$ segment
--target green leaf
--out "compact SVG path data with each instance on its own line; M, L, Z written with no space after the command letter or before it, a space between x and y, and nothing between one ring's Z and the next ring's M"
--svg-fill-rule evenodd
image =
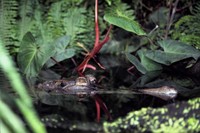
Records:
M197 60L200 56L200 51L196 49L192 46L188 45L184 43L173 40L163 40L165 41L160 41L158 42L160 46L164 49L164 52L169 53L176 54L180 56L182 55L183 59L187 58L192 57Z
M149 71L143 75L137 79L137 80L133 85L136 87L143 87L147 84L155 79L157 78L155 77L158 77L161 73L163 71Z
M171 53L166 53L163 51L158 50L154 51L152 50L148 50L150 51L147 51L145 55L150 59L154 61L165 65L169 65L173 63L181 60L185 58L188 58L186 57L185 57L182 55Z
M21 41L24 35L29 31L30 31L34 23L33 19L32 18L33 16L31 15L33 11L33 9L35 5L33 5L33 2L29 0L22 0L21 2L20 0L19 6L20 6L19 10L19 14L21 19L18 22L18 28L19 28L17 33L19 34L19 40Z
M55 41L54 46L55 44L55 54L53 56L54 59L59 62L64 60L70 58L75 55L75 49L71 48L67 48L66 50L66 48L69 44L71 40L69 36L65 36L61 37ZM52 60L50 58L46 64L48 68L49 67L50 67L54 65L56 63Z
M72 7L74 8L69 8L67 13L63 16L65 17L63 21L64 31L65 29L66 34L71 36L72 42L78 34L80 34L84 33L84 29L86 17L84 14L86 13L86 9L84 8L76 8Z
M54 42L54 44L56 48L57 49L55 49L57 54L62 53L68 45L69 45L70 41L71 38L68 36L63 36L59 38Z
M128 59L137 69L139 71L143 74L145 74L147 71L136 57L130 54L131 53L126 53L126 56Z
M67 49L66 49L61 53L57 54L54 56L52 57L55 59L57 59L55 60L59 62L72 57L75 55L75 49L71 48ZM47 67L50 67L54 65L56 63L52 60L48 60L47 64L46 62Z
M30 32L28 32L23 38L21 43L18 56L18 60L19 66L22 72L28 77L32 77L36 76L44 64L55 52L53 45L47 44L42 44L44 45L37 44L34 38Z
M143 49L142 49L137 52L140 58L141 62L141 63L147 71L163 70L162 69L162 65L148 58L148 56L145 56L146 51Z
M168 21L168 18L169 8L163 7L159 7L159 8L149 15L149 18L150 22L151 22L157 25L162 28L164 28L164 25L165 27Z
M8 127L11 128L14 132L19 133L27 133L27 132L26 128L25 128L23 123L21 119L16 115L15 114L9 107L9 106L0 99L0 109L1 113L0 116L0 120L2 120L4 121L4 123L1 121L1 125L2 123L4 126L5 123L10 126ZM2 130L1 128L0 131ZM7 127L6 125L5 127ZM13 119L10 119L11 118Z
M200 51L189 45L173 40L163 40L165 41L160 41L158 42L160 46L164 49L164 51L158 50L152 50L146 51L146 52L145 56L152 60L165 65L169 65L175 62L188 58L192 57L197 60L200 56Z
M138 22L130 18L123 14L124 13L119 12L115 11L117 12L109 13L105 14L104 19L111 24L119 27L123 29L134 33L138 35L146 35L146 34L140 26Z

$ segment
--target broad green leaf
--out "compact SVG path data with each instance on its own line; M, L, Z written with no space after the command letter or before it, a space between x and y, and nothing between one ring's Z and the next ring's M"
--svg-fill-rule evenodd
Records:
M56 54L54 57L53 55L54 59L57 59L55 60L59 62L72 57L75 55L75 49L69 48L70 49L65 49L62 53ZM48 60L46 64L48 68L49 67L50 67L54 65L56 63L52 60Z
M146 35L146 34L140 26L139 23L131 18L128 17L124 15L121 15L124 13L118 12L116 10L116 12L105 14L104 19L111 24L112 24L119 27L123 29L134 33L138 35Z
M161 64L158 63L148 58L148 55L146 58L145 53L147 52L143 49L142 49L137 52L140 58L141 62L141 63L147 71L163 70L162 69L162 68Z
M53 45L49 44L45 44L41 45L42 44L37 44L34 38L30 32L28 32L23 38L21 43L18 56L18 60L19 66L22 72L28 77L32 77L36 76L46 61L55 53Z
M104 45L100 51L101 53L105 54L109 53L107 54L116 54L116 55L121 53L122 51L123 48L124 50L124 45L120 45L120 42L115 40L112 40L110 41Z
M163 40L165 41L160 41L158 42L160 46L164 49L164 51L158 50L152 50L146 51L146 52L145 56L152 60L165 65L169 65L175 62L188 58L192 57L197 60L200 56L200 51L189 45L173 40Z
M165 65L169 65L173 63L189 57L190 56L187 56L179 54L171 53L167 53L163 51L158 50L154 51L152 50L148 50L150 51L147 51L145 55L150 59L154 61Z
M165 27L168 21L168 18L169 8L163 7L159 7L159 8L149 15L149 19L151 23L152 22L162 28L164 28L164 25Z
M55 41L54 45L55 49L55 54L53 56L54 59L59 62L64 60L70 58L75 55L75 49L71 48L67 48L66 50L66 48L69 44L71 39L70 38L69 36L64 36L62 37L61 37ZM52 60L50 58L46 64L48 68L49 67L50 67L54 65L56 63Z
M174 54L178 54L176 55L180 57L182 54L183 59L190 57L192 57L197 60L200 56L200 51L194 48L194 47L181 42L179 42L175 40L163 40L165 41L160 41L158 42L160 46L164 49L164 52Z
M130 54L131 53L126 53L126 56L128 59L137 69L139 71L143 74L145 74L147 71L136 57Z
M143 75L139 78L137 80L133 85L136 87L143 87L148 83L152 81L161 74L162 71L149 71Z
M71 39L70 36L63 36L59 38L54 42L55 49L57 54L61 53L66 50L65 49L69 44Z

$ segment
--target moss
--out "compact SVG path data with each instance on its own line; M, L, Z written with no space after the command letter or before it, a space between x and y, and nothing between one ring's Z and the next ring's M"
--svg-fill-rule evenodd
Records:
M122 118L120 118L112 122L105 122L103 123L104 131L108 133L113 132L117 133L118 132L174 132L196 132L200 131L200 115L199 111L200 103L200 98L196 98L188 101L175 103L165 106L165 107L153 109L154 108L144 108L138 111L134 111L129 113L126 117Z

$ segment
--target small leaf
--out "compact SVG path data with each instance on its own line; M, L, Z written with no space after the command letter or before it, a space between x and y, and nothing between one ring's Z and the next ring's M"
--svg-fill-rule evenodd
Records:
M158 71L160 70L156 71L149 71L137 79L137 80L133 85L136 87L143 87L147 84L152 81L161 74L162 71Z
M144 69L145 67L147 71L148 71L162 70L162 68L161 64L158 63L148 58L148 56L145 56L146 52L144 49L142 49L137 52L140 58L141 62L141 63L144 67Z
M75 55L75 49L69 48L66 49L66 48L69 44L71 39L70 38L69 36L65 36L61 37L55 41L54 46L55 44L55 54L53 56L54 59L59 62L64 60L70 58ZM48 68L49 67L50 67L54 65L56 63L52 60L50 58L46 64Z
M75 55L75 49L70 48L68 49L64 49L66 50L61 53L57 54L52 58L57 59L55 60L59 62L72 57ZM54 61L50 59L51 60L48 60L46 64L48 68L49 67L50 67L54 65L56 63Z
M165 7L159 7L159 8L149 15L149 18L150 22L151 22L157 25L162 28L164 28L164 25L165 27L168 21L168 17L169 9Z
M54 46L55 44L55 49L57 54L60 53L61 53L66 50L64 49L69 45L71 38L70 40L70 36L63 36L59 38L55 41Z
M138 22L130 18L125 16L126 15L120 15L123 13L118 13L117 11L115 12L106 14L104 17L105 20L111 24L112 24L119 27L123 29L134 33L138 35L146 35L146 34L140 26Z
M139 71L143 74L145 74L147 71L142 65L138 59L134 56L129 53L126 53L126 56L128 59L137 69Z
M30 32L29 32L27 33L26 33L22 40L19 50L18 59L19 66L22 72L28 77L32 77L36 76L46 61L55 53L53 45L47 44L40 45L36 43L35 39L34 38Z

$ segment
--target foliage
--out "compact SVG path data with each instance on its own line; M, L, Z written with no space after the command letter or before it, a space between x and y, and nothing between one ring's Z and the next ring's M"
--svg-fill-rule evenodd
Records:
M200 24L199 26L200 20L200 3L198 3L195 7L192 15L186 15L180 18L175 24L174 31L172 35L173 38L189 44L194 46L199 49L200 47Z
M116 6L112 6L112 9L111 7L109 12L105 14L104 19L111 24L115 25L126 30L134 33L138 35L146 35L146 34L142 29L139 24L139 23L134 20L133 12L128 5L122 3L120 4L116 4Z
M17 41L16 46L19 46L18 53L18 62L21 70L27 77L32 76L30 77L36 76L43 65L47 62L47 66L50 67L56 63L50 60L51 55L59 62L66 59L70 58L80 51L80 46L77 45L80 44L84 47L89 47L92 42L93 38L93 22L92 9L86 10L86 7L78 7L82 1L64 1L53 2L48 8L44 8L42 4L37 1L23 0L19 2L21 6L19 6L19 13L18 15L20 19L16 20L18 24L17 28L15 28L15 38ZM35 40L29 33L29 35L25 34L29 31L35 36ZM25 55L29 55L25 59ZM1 31L5 33L8 31ZM62 42L63 44L59 43Z
M127 53L126 56L131 63L134 64L137 69L138 70L142 73L145 74L147 71L140 62L137 58L129 53Z
M11 130L17 133L27 133L27 131L23 124L23 123L17 115L15 115L15 113L8 107L9 106L5 104L7 103L4 103L0 98L0 108L1 106L0 110L2 113L0 115L0 119L2 120L1 123L1 127L2 125L1 130L2 132L7 133L11 132ZM9 127L6 126L6 122L10 127L10 130ZM3 112L6 112L6 115L3 114ZM11 118L13 119L10 119Z
M19 4L18 11L19 9L18 13L20 17L19 21L18 19L17 22L17 27L16 31L18 31L14 34L16 34L16 40L17 38L20 42L21 41L24 35L29 31L30 31L34 23L33 17L34 13L34 8L32 7L36 6L35 2L37 1L22 0L17 4Z
M14 34L12 33L15 33L16 22L16 18L17 14L18 4L16 0L11 0L9 1L5 0L1 0L0 5L0 34L1 32L0 37L1 41L2 40L4 45L8 47L8 46L12 46L15 38L14 39Z
M109 54L116 51L120 51L120 53L124 53L122 45L126 43L127 47L126 57L137 69L141 73L146 75L138 79L135 83L142 86L159 75L161 71L157 71L188 58L192 58L196 61L200 56L200 51L187 44L195 45L197 49L199 42L199 16L200 8L197 6L194 14L182 17L174 26L172 21L177 19L172 17L173 9L168 9L169 5L157 8L149 9L151 13L147 13L150 21L160 26L158 30L152 28L143 21L138 22L137 20L140 15L137 11L133 1L126 4L118 0L106 0L106 2L99 1L100 8L99 12L101 16L109 6L108 10L105 14L103 20L99 18L100 25L98 25L98 17L97 12L98 8L95 8L95 15L96 19L94 19L93 2L85 0L58 0L54 1L28 0L22 0L18 1L14 0L7 1L1 0L0 16L1 20L0 26L0 38L3 42L2 44L9 49L10 54L17 53L18 64L21 72L28 77L35 77L44 65L51 68L55 63L49 57L55 58L58 62L68 59L81 52L83 49L88 52L85 59L77 68L78 72L83 72L86 67L95 68L88 63L90 59L95 58L95 56L109 39L110 27L102 42L100 37L105 31L105 24L103 24L104 19L109 23L115 26L113 34L116 38L121 37L122 41L108 43L113 50L106 49ZM20 97L14 100L25 120L34 132L46 132L37 117L32 106L32 103L20 79L15 70L9 63L10 59L2 53L5 53L4 48L0 48L0 64L11 83L13 88ZM17 126L10 122L4 114L0 115L3 122L3 130L13 130L17 132L26 132L26 129L17 115L9 109L7 101L0 100L0 101L1 112L5 111L9 113L18 124ZM51 103L51 99L56 100L61 98L60 106L68 106L59 95L57 98L50 98L49 104L55 104L54 101ZM127 97L119 95L121 98L117 97L119 101L128 103L131 99ZM131 34L126 34L122 37L120 35L116 35L115 31L121 28L124 32L119 34L131 32ZM83 106L75 106L74 108L70 108L72 112ZM121 74L119 80L127 80ZM141 3L145 1L138 0L136 3ZM89 53L87 48L93 48ZM134 40L137 36L138 43ZM167 2L173 5L173 1ZM118 76L111 76L118 79ZM145 31L150 31L148 35ZM122 126L126 128L127 124ZM95 25L95 33L93 31ZM189 121L194 121L190 119Z
M37 43L34 38L30 32L28 32L24 37L20 46L18 57L18 60L19 66L22 72L28 77L32 77L37 75L41 68L46 62L55 52L53 49L54 48L53 45L43 45L37 44Z
M12 87L19 97L17 98L13 98L14 101L24 117L26 121L32 130L32 131L36 133L40 132L41 133L45 133L45 130L42 124L38 118L33 107L31 99L28 94L22 81L19 74L17 72L11 59L1 41L0 44L0 66L2 69L2 70L6 75L9 80ZM5 103L6 101L5 102L1 100L0 103L1 109L2 109L0 117L2 121L4 126L4 130L11 130L14 132L24 132L27 130L20 124L22 121L16 115ZM9 117L13 116L12 118L12 122L8 120L11 119L4 116L9 116ZM16 122L16 123L13 121L14 119ZM18 129L21 128L23 129Z
M139 71L144 74L145 73L149 71L161 70L162 69L162 65L167 65L167 66L184 59L192 57L193 58L196 60L200 57L200 53L199 50L198 50L193 47L183 43L173 40L164 40L158 42L160 47L165 51L159 50L146 50L142 49L136 52L139 55L141 63L140 63L136 57L128 53L126 55L132 64L134 64Z
M196 39L199 37L198 32L198 17L199 8L197 7L195 11L196 18L191 19L195 21L194 26L191 30L187 29L191 33L193 32L194 34L188 34L188 37L182 36L183 33L180 27L183 22L188 22L183 20L179 20L176 24L174 29L169 26L172 22L166 19L173 19L174 14L169 15L169 9L164 7L160 7L159 9L154 11L153 13L149 15L149 20L160 26L158 31L152 30L145 39L141 37L140 40L149 40L143 42L146 42L135 49L138 49L134 55L130 54L131 50L130 51L131 46L128 46L128 52L125 54L128 60L143 74L151 71L162 70L164 66L168 66L174 63L191 57L197 60L200 56L200 51L191 46L189 46L180 39L181 37L186 40L193 35L193 41L197 41ZM146 35L140 27L137 22L134 26L128 23L127 19L133 19L133 11L132 14L128 6L122 6L122 8L117 8L117 6L109 10L103 18L110 23L126 30L126 31L135 33L138 35ZM173 31L175 36L177 35L175 39L179 38L180 41L162 39L167 37L169 33L172 34L169 30ZM186 20L191 21L192 20L188 18ZM157 42L156 46L153 44ZM112 3L110 0L108 3ZM181 34L178 34L179 31ZM194 44L198 44L197 42ZM139 57L139 61L137 57ZM175 29L177 28L180 30ZM169 18L166 17L169 16ZM166 29L170 28L172 29ZM175 9L170 9L173 10Z
M0 25L1 33L1 38L5 46L9 48L11 53L17 53L24 35L28 32L32 32L36 39L41 44L53 43L59 38L65 35L71 36L71 39L69 47L71 47L78 52L81 50L77 43L81 43L86 47L90 47L93 40L92 38L93 30L94 25L92 19L93 21L92 9L88 8L86 11L86 7L80 6L84 0L70 1L64 1L66 0L52 2L47 7L38 0L23 0L17 1L13 0L11 1L7 1L1 0L1 12L0 16L2 21Z
M188 46L188 45L181 42L176 41L172 40L163 40L165 41L160 41L158 42L160 46L164 51L165 52L158 51L160 50L150 51L145 54L151 59L157 62L165 65L169 65L175 62L188 58L192 57L193 58L196 60L200 57L200 51L191 46Z
M57 61L59 62L65 59L71 58L71 57L75 55L75 49L71 48L65 49L69 44L71 39L69 36L63 36L59 38L53 43L54 50L53 48L53 52L55 53L52 57ZM55 63L54 61L50 60L47 61L49 62L46 62L47 67L50 67L54 65Z

